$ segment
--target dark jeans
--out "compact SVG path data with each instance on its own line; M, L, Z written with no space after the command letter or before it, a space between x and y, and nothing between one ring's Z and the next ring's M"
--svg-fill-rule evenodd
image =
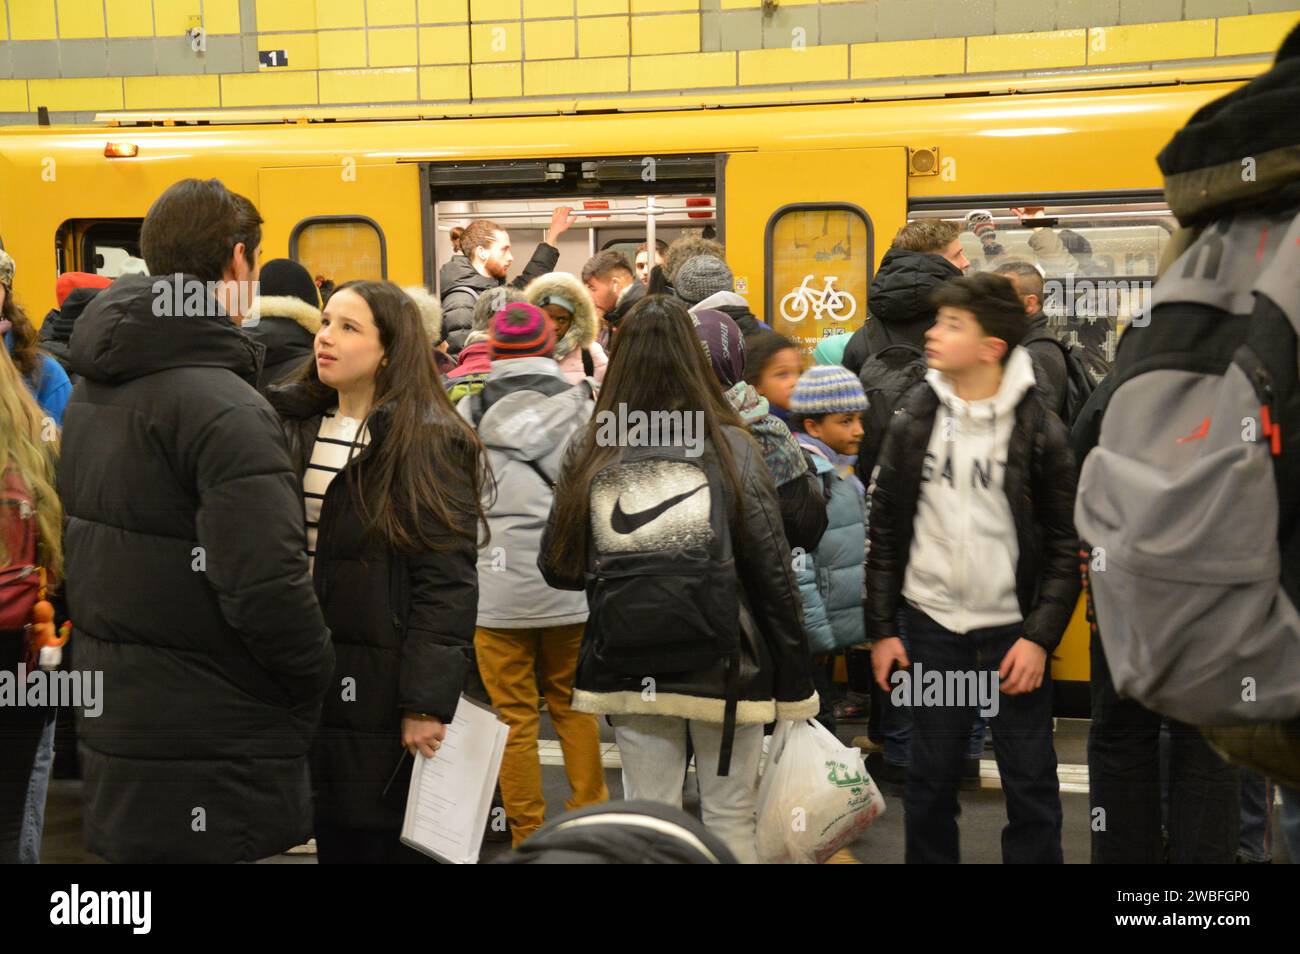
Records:
M1165 859L1161 831L1161 762L1159 752L1162 717L1130 699L1119 698L1113 685L1100 639L1094 634L1091 645L1091 724L1088 746L1092 834L1091 859L1093 863L1163 863ZM1233 863L1237 852L1239 815L1239 781L1237 771L1213 753L1196 728L1168 719L1169 747L1168 776L1169 863Z
M834 735L837 729L831 693L836 655L828 656L813 656L811 660L811 673L814 686L819 696L819 710L815 718L824 727Z
M995 755L1006 799L1008 822L1002 832L1003 863L1062 863L1062 812L1053 739L1050 669L1046 670L1042 687L1028 694L1012 696L999 693L997 714L991 717ZM904 797L907 863L955 863L959 862L958 791L978 706L917 706L913 710L912 757ZM1002 660L1024 630L1020 624L954 633L909 605L907 619L912 670L946 672L997 671Z
M1239 857L1251 862L1266 863L1272 860L1272 842L1270 826L1275 790L1271 781L1246 768L1238 768L1240 806L1239 837L1237 851Z
M371 830L317 824L315 835L317 843L317 859L319 864L438 864L435 859L405 845L400 840L400 830Z

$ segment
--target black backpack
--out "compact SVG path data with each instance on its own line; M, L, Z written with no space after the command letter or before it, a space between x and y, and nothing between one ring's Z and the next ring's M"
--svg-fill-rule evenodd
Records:
M1076 345L1067 345L1048 329L1036 327L1021 342L1022 347L1041 341L1049 341L1061 349L1065 360L1066 384L1060 416L1067 428L1072 427L1096 387L1094 380L1087 368L1082 349ZM1035 361L1036 374L1039 367Z
M590 615L585 633L602 665L617 673L637 679L707 669L721 661L727 661L726 699L719 776L728 774L738 698L740 646L740 595L723 484L710 456L689 458L683 447L630 447L620 458L600 470L592 479L590 504L593 560L586 584Z
M870 405L864 417L864 435L860 445L856 467L859 478L868 485L890 421L904 394L925 377L927 366L923 351L913 345L905 343L892 343L871 354L863 364L859 377ZM888 338L888 331L882 327L883 332Z

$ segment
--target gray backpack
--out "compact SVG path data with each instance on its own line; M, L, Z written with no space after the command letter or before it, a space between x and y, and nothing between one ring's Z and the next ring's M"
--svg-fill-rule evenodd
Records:
M1117 691L1160 713L1196 725L1227 725L1289 720L1300 714L1300 410L1298 336L1300 317L1300 214L1289 212L1241 212L1208 227L1156 285L1150 312L1125 333L1114 369L1115 387L1101 424L1099 444L1084 460L1074 515L1079 535L1093 548L1088 572L1099 632Z

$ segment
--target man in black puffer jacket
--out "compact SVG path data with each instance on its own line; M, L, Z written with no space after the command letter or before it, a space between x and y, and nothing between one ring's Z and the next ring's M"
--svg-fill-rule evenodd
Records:
M86 847L113 862L248 862L285 850L311 836L311 793L307 754L320 720L321 702L333 671L333 652L307 569L302 501L277 417L255 388L262 352L237 326L244 306L231 292L255 279L261 221L252 205L216 181L183 180L156 199L142 225L141 246L153 276L125 276L97 296L79 320L71 348L71 364L82 377L67 408L58 485L66 515L66 573L78 668L104 672L104 701L100 717L79 716Z
M925 333L934 322L935 310L929 295L948 279L959 277L970 265L959 240L960 230L955 223L937 219L919 219L901 227L868 288L869 319L851 337L843 355L842 365L859 375L867 358L891 345L904 344L923 350Z
M1061 808L1052 735L1050 656L1065 631L1080 590L1073 513L1076 472L1064 426L1043 404L1028 351L1017 345L1028 332L1028 320L1011 283L1000 275L982 274L949 282L934 296L939 318L925 339L930 369L925 380L908 392L891 420L871 489L866 619L876 681L896 705L913 705L912 759L904 794L907 862L958 862L957 795L962 761L975 712L992 719L995 752L1007 797L1009 823L1002 838L1004 863L1061 863ZM965 692L931 694L931 675L952 688L956 677L978 685L978 702ZM890 675L895 663L909 672Z

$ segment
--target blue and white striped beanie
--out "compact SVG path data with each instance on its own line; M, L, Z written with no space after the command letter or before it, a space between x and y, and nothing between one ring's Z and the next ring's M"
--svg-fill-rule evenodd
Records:
M790 400L789 412L798 415L815 415L862 412L868 408L868 401L858 377L843 366L835 365L812 366L800 376Z

